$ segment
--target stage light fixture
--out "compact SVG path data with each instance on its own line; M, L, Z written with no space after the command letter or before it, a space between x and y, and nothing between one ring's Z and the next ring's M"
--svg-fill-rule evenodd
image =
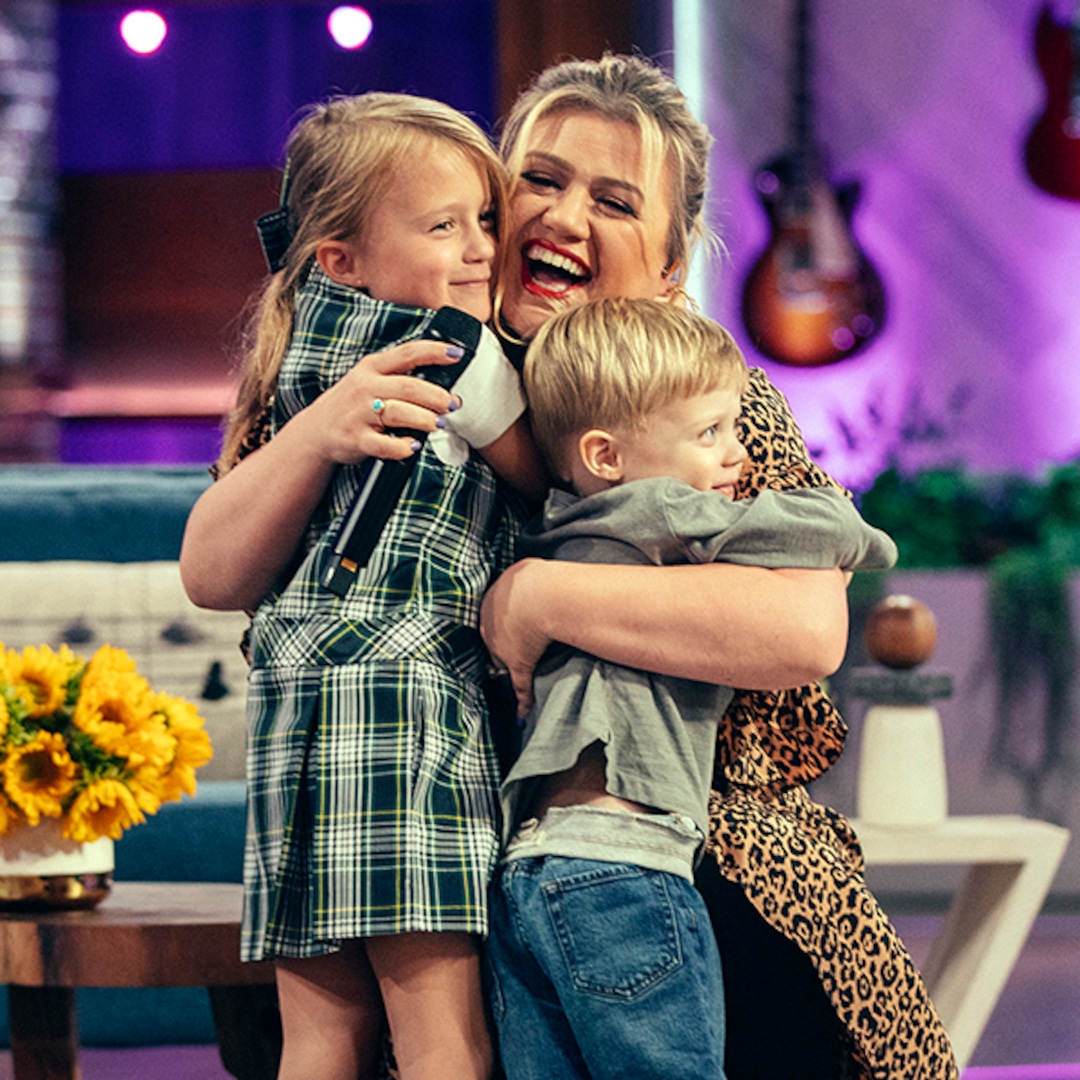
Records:
M128 13L120 22L120 34L126 45L131 51L141 55L147 55L157 51L166 37L168 30L167 23L159 13L151 10L135 10Z
M328 17L327 25L332 38L339 47L348 50L355 50L364 46L371 35L373 24L372 16L362 6L344 5L334 9Z

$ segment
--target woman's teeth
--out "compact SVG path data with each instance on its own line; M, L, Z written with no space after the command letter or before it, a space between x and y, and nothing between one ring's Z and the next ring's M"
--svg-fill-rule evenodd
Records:
M588 275L578 262L566 256L539 245L534 245L527 250L526 257L530 265L530 273L535 280L548 287L556 287L569 288L586 280Z

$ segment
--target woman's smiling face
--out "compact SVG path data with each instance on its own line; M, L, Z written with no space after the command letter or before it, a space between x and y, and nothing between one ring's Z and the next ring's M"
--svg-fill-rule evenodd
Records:
M563 111L543 118L533 126L510 202L507 266L502 313L505 325L527 340L554 311L598 297L655 298L668 292L672 284L666 273L670 202L664 170L647 170L640 131L634 125L582 111Z

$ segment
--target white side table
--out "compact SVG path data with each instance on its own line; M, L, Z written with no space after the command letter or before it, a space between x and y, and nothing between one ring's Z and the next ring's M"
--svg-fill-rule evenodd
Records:
M1051 885L1069 839L1069 829L1015 815L951 816L939 825L919 827L890 827L852 821L861 841L867 865L966 864L969 868L922 969L929 993L950 1036L959 1067L964 1068L974 1050L1010 974Z

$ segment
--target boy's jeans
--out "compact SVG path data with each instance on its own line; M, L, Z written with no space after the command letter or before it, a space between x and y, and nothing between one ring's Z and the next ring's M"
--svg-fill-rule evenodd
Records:
M487 952L490 962L492 1008L507 1080L723 1080L724 1006L719 954L704 903L692 884L679 876L625 864L549 855L512 860L499 868L491 889L491 926Z

